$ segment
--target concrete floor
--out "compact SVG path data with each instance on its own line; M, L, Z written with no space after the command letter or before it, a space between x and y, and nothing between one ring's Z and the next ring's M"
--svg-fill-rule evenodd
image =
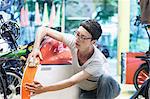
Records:
M115 99L130 99L133 94L135 93L135 89L133 85L124 84L120 84L121 88L121 91L120 95Z

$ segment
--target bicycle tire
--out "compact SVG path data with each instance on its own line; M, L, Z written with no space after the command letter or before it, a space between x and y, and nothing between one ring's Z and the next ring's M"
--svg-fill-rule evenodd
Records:
M145 95L145 99L150 99L150 79L148 79L148 83L147 83Z
M6 69L5 72L6 70L7 78L8 87L7 90L7 95L9 95L8 98L10 97L14 97L12 96L16 95L20 94L20 90L21 82L22 77L21 74L20 74L14 70L12 69Z
M7 80L6 81L7 77L6 72L4 68L1 66L0 69L0 93L3 94L3 98L6 99L7 99L7 90L6 90L8 85Z
M7 98L6 86L5 85L6 83L3 78L1 74L0 76L0 81L1 93L1 94L5 95L3 97L4 99L8 99Z
M148 77L148 65L145 63L141 65L136 71L133 78L133 81L134 87L137 89L135 90L139 90L140 86L142 83L139 83L138 79L139 81L140 79L139 80L138 77L143 76L144 77L145 76L144 80L142 77L143 81L144 84L144 82ZM143 74L144 72L144 76ZM142 72L142 75L141 74ZM147 76L146 77L146 75L147 75Z

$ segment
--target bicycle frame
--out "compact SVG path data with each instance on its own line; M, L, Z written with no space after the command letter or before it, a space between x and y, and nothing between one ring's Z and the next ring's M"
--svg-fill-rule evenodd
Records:
M11 51L7 53L2 53L2 55L0 55L0 58L11 58L20 57L21 56L26 55L26 49L18 49L20 50L12 51Z
M139 56L136 58L140 58L140 59L145 61L148 66L149 74L149 78L145 81L144 82L140 88L138 91L137 89L137 91L131 98L131 99L135 99L138 98L139 95L143 95L146 99L149 99L150 97L148 95L149 88L150 78L150 55L148 54L144 55L146 56Z
M143 25L143 26L146 31L148 38L148 44L149 42L148 51L144 54L149 55L150 53L150 34L148 30L150 27L150 25L144 24ZM141 17L140 16L136 16L136 20L134 24L135 26L139 26L141 23L141 19L140 21ZM135 77L136 73L136 72L140 71L138 70L144 68L143 66L146 66L142 64L144 63L142 63L137 70L134 75ZM142 61L145 61L145 64L148 64L145 60ZM139 88L134 87L137 89ZM135 81L134 78L133 80ZM136 86L135 83L134 85ZM147 66L148 66L149 65L147 65ZM148 74L148 73L147 72L147 74Z
M150 35L148 31L148 29L150 26L150 25L145 25L144 27L148 36L149 40L149 47L148 51L150 51Z

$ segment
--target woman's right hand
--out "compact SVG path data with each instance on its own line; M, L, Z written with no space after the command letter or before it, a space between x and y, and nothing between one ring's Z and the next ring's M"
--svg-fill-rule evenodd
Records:
M40 63L40 60L43 60L42 54L40 50L41 49L34 48L30 54L28 56L27 61L27 65L32 67L33 65L33 67Z
M41 49L35 48L34 47L31 53L30 53L28 57L33 57L34 59L38 57L39 57L41 61L43 58L42 59L42 54L40 50Z

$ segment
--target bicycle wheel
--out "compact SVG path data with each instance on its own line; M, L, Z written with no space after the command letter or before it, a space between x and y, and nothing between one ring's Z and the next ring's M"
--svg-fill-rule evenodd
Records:
M13 99L13 97L19 94L20 94L21 79L21 75L15 71L11 69L6 69L7 79L8 86L7 90L7 94L9 99Z
M2 70L0 73L0 93L3 98L3 99L7 99L7 91L6 93L7 89L6 91L7 85L7 83L5 78L3 77L6 76L6 75L2 73ZM4 70L4 72L5 72L5 71Z
M140 90L139 89L142 83L143 85L144 81L148 79L149 78L148 73L148 65L145 63L141 65L136 71L133 78L133 83L136 89L136 90Z
M146 88L146 89L145 92L146 90L145 95L145 99L150 99L150 79L146 80L148 81Z

